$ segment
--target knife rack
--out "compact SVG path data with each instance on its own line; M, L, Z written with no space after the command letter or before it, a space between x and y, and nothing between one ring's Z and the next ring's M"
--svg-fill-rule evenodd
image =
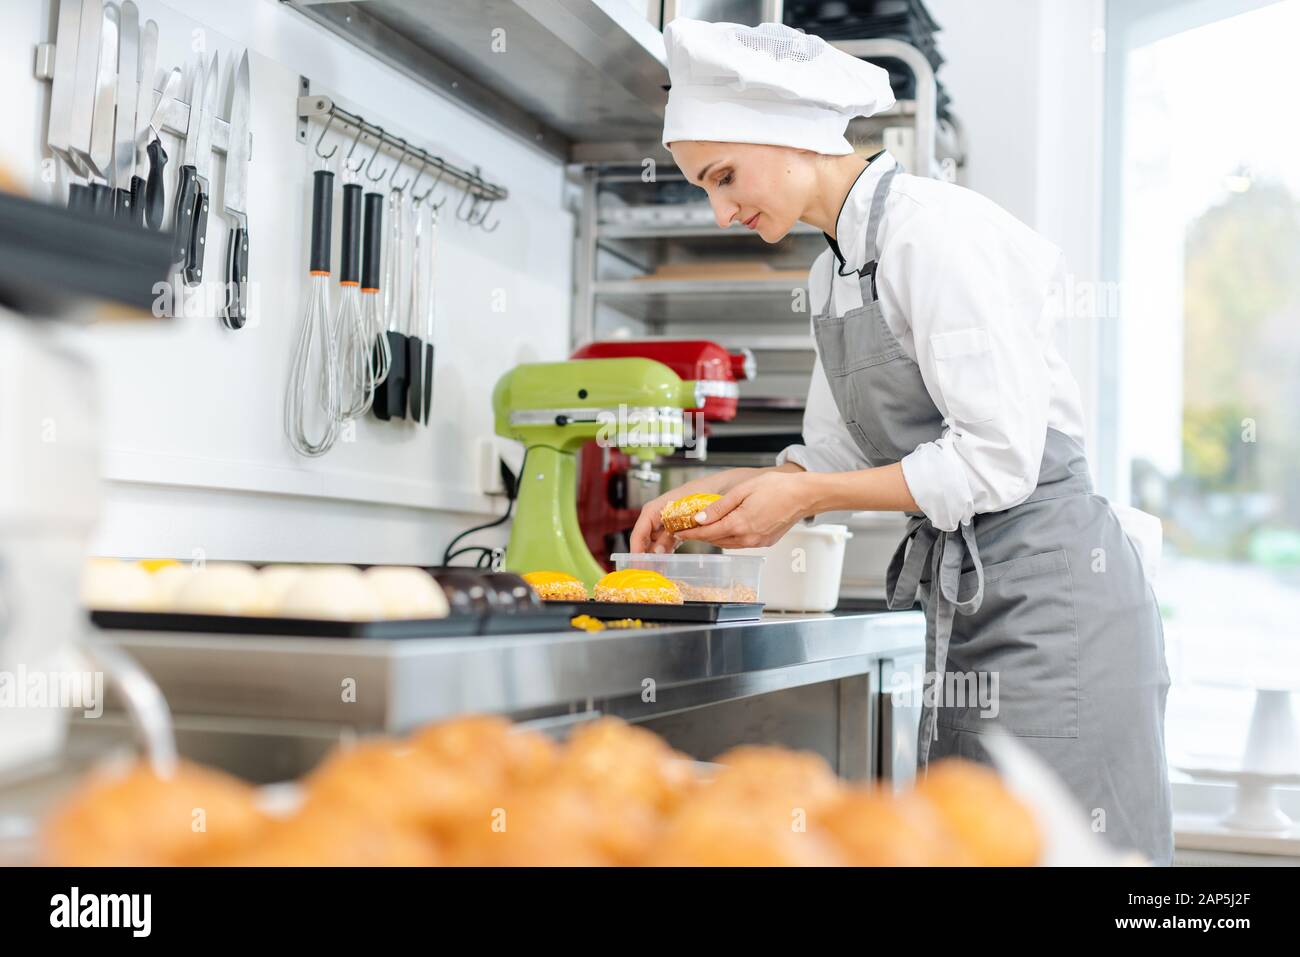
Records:
M161 116L161 128L180 137L186 136L189 126L190 104L176 97ZM41 43L36 46L36 58L35 75L38 80L53 81L56 43ZM214 151L224 156L228 150L230 135L230 123L226 120L216 115L213 120L212 138ZM155 106L163 91L155 89L151 106ZM253 133L249 131L249 158L252 159Z
M485 181L476 170L464 169L436 155L416 146L337 104L332 97L321 93L311 93L309 80L304 76L300 82L300 95L297 102L299 142L308 142L308 122L314 118L328 123L330 129L350 133L357 144L387 156L399 163L407 162L415 169L422 168L443 182L450 183L468 194L476 201L494 203L508 198L508 191L502 186Z

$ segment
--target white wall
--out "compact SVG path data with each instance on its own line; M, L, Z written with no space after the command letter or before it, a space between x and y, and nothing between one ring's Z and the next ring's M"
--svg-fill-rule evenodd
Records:
M1100 276L1101 170L1105 50L1104 0L925 0L940 27L939 46L947 61L938 74L954 99L953 109L965 129L968 151L966 185L986 195L1062 247L1067 258L1079 307L1062 333L1062 348L1080 382L1088 420L1090 449L1096 450L1097 317L1085 308L1090 301L1106 303L1105 290L1089 286Z
M562 206L562 165L380 64L273 0L137 0L142 14L160 25L159 69L192 63L197 42L222 53L221 113L226 114L232 65L245 45L250 49L254 142L249 215L256 308L246 329L230 332L212 315L96 327L80 338L100 364L107 504L94 548L100 554L284 560L434 562L454 532L502 511L504 502L479 494L478 444L492 436L490 393L497 376L520 360L563 358L569 326L572 218ZM300 73L352 109L462 166L482 165L484 176L507 187L510 198L493 209L503 223L491 236L451 216L461 194L452 193L439 230L437 362L433 426L361 420L354 438L317 460L305 460L292 451L282 431L283 398L292 345L305 302L311 149L296 141L296 101ZM0 16L0 57L7 94L0 103L0 161L37 195L51 190L39 174L49 89L32 75L34 45L53 38L56 1L5 3ZM224 161L214 160L208 263L221 262L227 224L220 214ZM173 176L182 145L175 137L164 139Z

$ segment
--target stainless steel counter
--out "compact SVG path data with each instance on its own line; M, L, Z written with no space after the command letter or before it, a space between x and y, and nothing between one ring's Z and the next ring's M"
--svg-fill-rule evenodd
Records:
M767 742L819 749L847 776L865 777L878 767L876 745L881 667L923 652L924 618L912 612L765 616L761 621L493 637L385 640L285 638L112 631L101 634L129 652L159 684L175 717L182 752L267 781L300 771L343 734L404 731L427 722L466 712L497 712L547 728L610 713L646 725L702 760L736 743ZM112 726L112 713L99 722Z

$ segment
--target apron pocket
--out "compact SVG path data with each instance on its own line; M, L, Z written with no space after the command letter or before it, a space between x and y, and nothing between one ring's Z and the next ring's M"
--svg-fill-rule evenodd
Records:
M981 607L974 615L955 615L937 723L943 727L976 732L1005 731L1025 736L1078 737L1078 634L1071 576L1065 548L984 566L985 586ZM961 596L972 593L976 576L971 572L961 575Z

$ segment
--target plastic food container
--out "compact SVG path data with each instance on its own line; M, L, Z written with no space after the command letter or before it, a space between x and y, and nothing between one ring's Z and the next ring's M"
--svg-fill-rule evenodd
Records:
M762 600L760 596L762 569L765 559L760 556L741 556L726 554L692 554L616 553L610 556L616 570L633 569L657 571L678 584L686 601L729 602L754 602Z
M843 524L808 525L798 522L781 540L765 548L728 550L724 557L735 558L758 556L771 558L763 567L761 582L765 601L770 611L831 611L838 603L846 544L852 535Z

